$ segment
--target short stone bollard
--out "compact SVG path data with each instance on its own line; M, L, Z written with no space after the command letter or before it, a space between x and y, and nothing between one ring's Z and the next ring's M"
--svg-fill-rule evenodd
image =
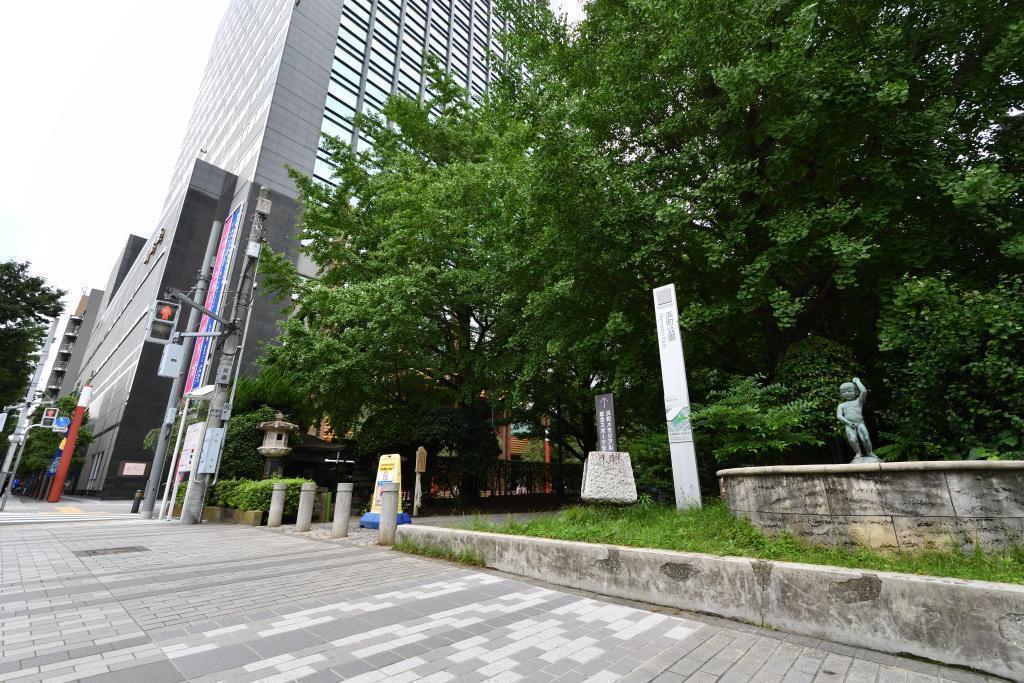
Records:
M317 484L313 483L307 483L301 485L299 502L295 530L298 532L305 532L310 530Z
M267 527L281 527L285 503L287 485L284 483L274 483L272 487L272 494L268 516Z
M397 523L397 515L399 488L398 484L390 483L380 484L380 496L381 500L380 513L380 519L378 531L378 545L393 545L396 537Z
M337 498L335 503L334 516L332 527L332 538L340 538L348 536L349 523L351 511L351 504L353 488L353 483L339 483L337 486Z

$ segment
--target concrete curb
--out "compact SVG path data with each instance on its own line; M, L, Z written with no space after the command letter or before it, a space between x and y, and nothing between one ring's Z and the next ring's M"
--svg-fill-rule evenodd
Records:
M822 566L573 542L404 524L397 531L398 540L456 551L474 551L483 557L488 568L615 597L712 614L803 635L895 654L907 654L1019 680L1024 668L1024 586L866 571Z

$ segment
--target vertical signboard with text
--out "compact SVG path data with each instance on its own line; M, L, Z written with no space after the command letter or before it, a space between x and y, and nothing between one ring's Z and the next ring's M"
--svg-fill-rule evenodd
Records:
M615 418L615 411L613 393L596 395L595 402L595 410L597 421L598 450L604 452L614 452L618 451Z
M671 456L674 488L677 508L682 508L701 505L701 499L693 439L687 381L678 318L678 311L674 283L653 290L664 394L666 420Z
M215 313L222 314L227 297L231 264L243 215L243 207L239 204L224 222L219 245L214 262L211 283L203 306ZM202 386L204 370L211 354L215 341L215 337L199 337L196 341L184 390L185 394ZM201 319L198 331L207 334L215 332L219 324L215 320L204 314Z

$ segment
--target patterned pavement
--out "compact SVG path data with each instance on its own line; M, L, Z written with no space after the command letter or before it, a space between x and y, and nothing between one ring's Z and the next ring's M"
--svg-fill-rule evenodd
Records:
M164 522L118 521L0 528L0 681L240 681L479 681L825 681L992 681L966 672L703 617L602 599L365 545L365 533L347 541L325 541L293 533L227 525L184 527Z

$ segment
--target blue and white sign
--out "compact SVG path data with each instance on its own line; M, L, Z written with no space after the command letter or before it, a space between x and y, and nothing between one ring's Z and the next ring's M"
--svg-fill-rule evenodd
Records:
M66 416L60 416L55 419L52 428L52 432L65 433L69 430L71 419Z

